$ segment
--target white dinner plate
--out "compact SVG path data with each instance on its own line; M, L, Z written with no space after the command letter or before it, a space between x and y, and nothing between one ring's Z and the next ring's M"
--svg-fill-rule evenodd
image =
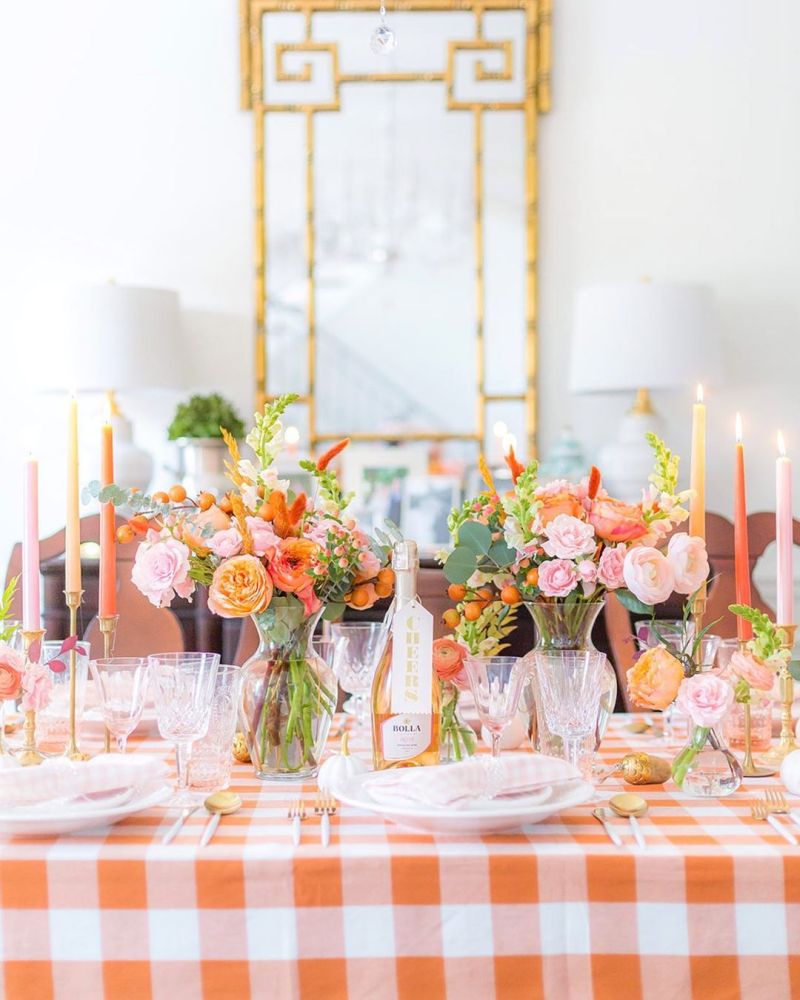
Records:
M0 837L21 836L46 836L66 834L110 825L138 812L154 807L168 798L172 791L169 785L159 784L142 790L133 797L121 802L119 796L115 795L111 802L103 804L91 801L59 805L48 812L43 805L0 809Z
M420 804L388 805L377 802L364 785L372 773L354 775L333 790L335 797L345 804L374 813L412 830L429 833L452 834L487 834L504 832L540 822L565 809L580 805L592 798L595 792L591 784L579 780L553 786L550 795L544 798L538 793L531 796L489 800L476 799L457 806L443 807Z

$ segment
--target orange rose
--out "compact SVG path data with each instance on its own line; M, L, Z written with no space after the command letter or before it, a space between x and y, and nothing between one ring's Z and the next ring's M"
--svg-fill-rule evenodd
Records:
M651 710L664 710L674 701L684 677L683 665L664 646L656 646L645 651L627 672L628 693L634 705Z
M433 665L439 679L443 681L450 681L460 672L464 664L466 652L465 648L450 638L440 638L433 641Z
M582 504L572 493L562 492L544 498L538 512L538 524L542 529L561 513L583 520L585 512Z
M275 587L286 593L293 593L307 589L312 581L309 571L316 563L320 548L318 544L307 538L282 538L275 556L269 566L269 572Z
M0 700L14 699L19 696L21 690L22 676L24 665L24 657L7 647L0 647Z
M599 538L612 543L626 543L643 537L647 531L641 507L625 503L619 500L609 498L594 501L589 516L589 520Z
M251 555L240 555L222 562L214 573L208 592L208 606L212 613L228 618L244 617L265 610L270 603L273 593L273 585L269 575L259 559Z

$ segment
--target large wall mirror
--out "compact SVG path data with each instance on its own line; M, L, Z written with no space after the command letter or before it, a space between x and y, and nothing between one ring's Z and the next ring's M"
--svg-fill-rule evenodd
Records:
M373 54L369 40L379 21L377 4L332 0L242 0L242 103L253 112L255 143L255 241L256 390L260 399L290 390L304 394L292 417L305 444L313 449L346 434L366 443L388 440L438 442L476 454L497 420L504 422L531 455L536 448L536 114L548 107L549 4L534 0L464 3L445 0L409 0L386 14L398 44L390 54Z

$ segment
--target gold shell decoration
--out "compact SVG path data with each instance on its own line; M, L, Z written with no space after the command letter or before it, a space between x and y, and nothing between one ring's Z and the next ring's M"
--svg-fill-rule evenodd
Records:
M617 765L625 782L636 785L659 784L667 781L671 773L671 766L669 762L661 758L641 752L627 754Z
M241 763L250 763L251 759L243 733L241 731L237 731L234 737L232 752L235 759Z

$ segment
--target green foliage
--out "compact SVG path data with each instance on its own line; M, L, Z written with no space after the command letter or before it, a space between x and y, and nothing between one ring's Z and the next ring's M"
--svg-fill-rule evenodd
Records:
M790 654L785 648L787 637L785 632L774 624L767 615L759 610L743 604L733 604L728 607L731 612L752 625L754 636L747 644L749 649L756 658L765 661L778 659L787 660Z
M478 560L474 551L466 546L458 545L449 555L444 564L443 570L446 578L450 583L465 584L478 568Z
M489 553L492 543L492 537L490 529L483 523L476 521L466 521L459 530L459 546L468 548L478 557L485 556Z
M0 597L0 624L9 618L13 598L20 578L16 576L11 579ZM12 638L15 630L13 626L9 626L0 629L0 642L5 643L9 642Z
M168 430L168 436L171 441L182 437L193 438L222 438L220 427L225 427L235 439L240 439L244 433L244 424L232 404L218 394L204 395L194 395L186 402L179 404Z
M315 462L311 460L302 460L299 464L302 469L308 472L317 480L320 497L331 505L339 513L343 512L349 505L355 496L353 492L343 492L336 473L332 469L319 470Z
M530 542L534 537L532 529L541 501L536 498L535 493L538 483L538 461L532 460L518 478L512 496L502 498L503 508L507 515L515 521L521 533L524 543Z
M679 456L675 454L666 446L665 442L652 432L648 432L645 437L654 454L654 468L648 479L660 492L673 496L677 491L679 468Z
M262 469L267 469L273 465L282 444L281 437L282 426L280 418L288 407L298 399L298 395L293 393L283 395L272 402L265 404L263 412L254 414L254 426L247 435L246 442L252 449L258 458Z
M519 605L511 606L499 601L493 601L486 606L476 621L470 622L463 618L455 630L455 635L469 650L474 655L497 655L509 646L504 641L515 628L516 615Z
M623 606L630 612L640 614L651 614L653 610L653 606L642 603L628 588L620 588L614 591L617 598Z
M210 586L213 577L214 569L214 564L208 556L202 557L192 552L189 562L190 567L189 572L189 577L199 584L205 586Z

